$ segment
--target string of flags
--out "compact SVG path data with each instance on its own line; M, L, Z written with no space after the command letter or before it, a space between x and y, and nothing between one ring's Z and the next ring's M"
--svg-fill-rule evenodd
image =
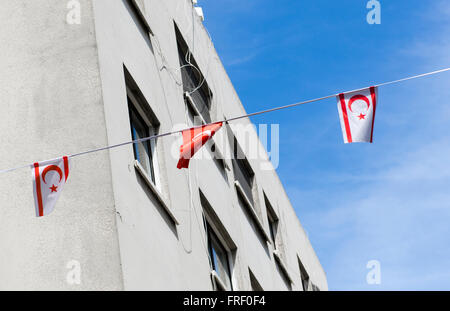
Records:
M377 109L378 87L448 71L450 68L439 70L384 83L373 86L314 99L244 115L208 124L156 135L122 143L108 146L50 160L35 163L28 165L0 171L0 174L28 167L32 169L33 188L36 216L41 217L48 215L52 212L68 178L70 166L70 159L78 156L110 149L130 144L134 144L147 141L161 137L182 133L183 141L180 151L180 157L177 165L178 169L188 168L190 161L197 151L222 128L223 123L297 106L330 98L336 97L338 111L344 143L368 142L372 144L376 107Z

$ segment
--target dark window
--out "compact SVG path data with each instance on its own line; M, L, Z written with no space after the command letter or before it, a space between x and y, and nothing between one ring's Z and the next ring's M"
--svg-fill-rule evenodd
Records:
M252 188L253 190L254 173L247 159L235 158L232 160L233 164L233 170L235 178L238 181L247 197L250 201L251 204L253 204L253 193Z
M146 20L143 12L144 10L144 4L142 0L125 0L127 7L131 14L140 31L145 35L145 37L149 38L149 34L153 33L152 32Z
M251 270L249 268L249 274L251 287L252 291L263 291L263 289L262 287Z
M232 277L232 264L236 255L237 246L234 242L212 207L201 190L199 190L200 200L203 211L203 222L207 239L208 254L210 261L212 278L214 289L229 291L233 290Z
M302 284L302 287L304 291L308 291L309 289L309 285L310 281L309 276L307 272L299 258L298 259L299 267Z
M206 223L206 227L208 239L208 247L209 255L211 259L212 270L216 272L219 278L226 287L227 288L218 288L218 290L232 290L232 286L231 277L230 267L227 250L225 248L208 223Z
M271 237L271 241L272 239L274 249L276 249L276 231L275 226L276 224L272 217L269 215L268 214L269 228L270 233Z
M156 117L138 86L127 69L124 66L127 96L128 111L129 115L131 136L132 140L137 140L153 136L158 133L159 123ZM160 190L158 159L156 150L157 140L154 139L133 143L132 146L135 160L139 163L141 169L147 176L156 188Z
M250 165L237 141L236 136L229 136L233 156L232 161L233 170L235 181L237 181L242 189L243 194L244 193L252 207L256 209L254 205L253 191L254 183L254 177L255 175Z
M288 290L288 291L292 291L292 284L288 277L287 276L285 272L285 271L282 270L281 273L283 280L285 283Z
M211 121L210 111L212 98L212 93L202 73L201 73L198 65L191 53L177 26L175 25L179 58L183 87L183 91L185 95L186 104L188 105L188 111L192 118L201 117L205 123L210 123Z
M155 179L154 156L154 140L146 141L133 144L134 153L135 159L139 162L146 172L151 179L151 180L155 185ZM128 104L130 116L130 120L132 140L136 140L144 138L149 137L155 134L155 129L147 124L139 114L131 100L128 96Z
M278 219L274 211L272 206L267 198L267 197L264 193L264 198L266 207L268 220L270 235L271 239L273 243L273 249L277 249L276 239L277 237L277 233Z

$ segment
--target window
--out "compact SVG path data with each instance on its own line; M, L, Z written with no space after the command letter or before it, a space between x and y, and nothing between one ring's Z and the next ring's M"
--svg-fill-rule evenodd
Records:
M309 286L310 282L309 276L300 259L300 258L297 257L299 266L300 273L302 285L303 291L308 291L310 290Z
M273 253L276 264L276 267L287 287L290 292L292 289L292 280L289 274L288 269L278 250L274 250Z
M212 119L210 114L212 99L212 93L203 75L200 71L199 67L189 50L188 46L183 37L176 24L174 24L179 58L180 68L182 79L184 98L186 106L189 124L189 125L194 126L211 123ZM224 178L227 182L227 175L225 170L227 166L219 149L216 153L216 144L208 142L207 144L209 147L213 157L214 162Z
M234 136L234 157L232 161L233 163L233 170L236 182L237 180L248 199L253 206L254 202L253 197L253 193L254 173L248 161L243 154L237 142L237 140Z
M263 246L267 249L268 246L266 242L271 240L263 225L260 207L257 200L256 201L252 193L257 191L257 187L255 179L255 175L249 163L237 142L236 136L230 134L231 130L229 132L229 139L232 146L233 153L232 162L234 177L234 182L239 206L243 209L249 218L249 220L258 234Z
M189 50L188 46L182 36L177 26L175 24L175 30L176 34L179 58L184 94L189 116L192 120L199 119L198 123L211 123L211 118L210 113L212 98L212 93L203 75L200 71L199 67Z
M270 236L272 242L273 250L273 254L277 268L281 275L288 289L292 291L292 280L290 276L286 263L286 256L284 247L282 239L282 236L278 234L279 219L272 205L267 197L266 193L263 193L267 214Z
M282 269L281 270L279 265L278 267L278 270L280 270L280 273L284 282L286 286L288 291L292 291L292 283L290 279L288 274L287 274L286 270Z
M216 283L216 290L232 290L231 274L230 270L230 266L228 258L228 253L225 248L212 229L207 222L206 225L208 241L208 248L209 254L211 261L212 269L216 274L220 281Z
M252 291L263 291L263 289L262 287L251 270L249 269L250 284L251 286Z
M246 159L233 159L232 164L233 162L233 168L235 179L238 183L249 202L252 208L254 208L253 191L253 177L250 177L251 169Z
M276 240L277 236L278 218L275 213L273 208L268 199L265 193L264 192L264 197L267 213L269 228L270 236L273 243L273 247L275 251L277 249L277 245Z
M200 189L199 191L201 204L203 211L203 221L207 239L208 253L211 267L211 273L213 284L213 289L221 291L228 291L233 290L232 278L233 264L236 253L237 247L212 207Z
M144 14L145 9L143 0L125 0L127 7L131 14L138 27L143 34L145 34L145 37L149 38L149 34L153 34Z
M150 140L133 144L134 156L137 161L138 161L145 171L150 178L152 182L156 185L155 171L155 140L154 139ZM130 120L132 140L136 140L152 136L156 134L155 128L147 124L139 114L134 105L130 97L128 97L128 104L130 116Z
M159 123L144 96L138 87L131 75L126 68L124 68L126 85L128 109L129 115L131 136L132 140L136 140L156 135L158 133ZM159 168L157 156L157 139L152 139L143 142L139 142L132 145L134 156L139 170L144 176L154 187L160 191L159 172Z

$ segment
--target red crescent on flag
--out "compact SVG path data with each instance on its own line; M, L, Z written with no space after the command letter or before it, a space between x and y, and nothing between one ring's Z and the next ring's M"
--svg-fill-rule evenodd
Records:
M42 178L44 182L45 183L46 183L45 178L46 174L51 171L55 171L59 174L60 178L60 182L61 182L63 174L61 168L55 165L50 165L45 168L42 173Z
M369 100L366 96L360 94L353 96L349 101L348 106L350 111L353 112L351 107L354 102L358 100L362 100L366 102L368 106L369 109L370 105L370 101Z
M203 132L198 134L192 139L194 142L198 140L199 138L203 138L205 136L209 139L212 135L212 134L211 130L207 130Z

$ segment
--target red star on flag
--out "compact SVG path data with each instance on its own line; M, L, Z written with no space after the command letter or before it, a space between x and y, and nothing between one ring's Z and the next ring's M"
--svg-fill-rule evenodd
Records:
M36 216L40 217L48 215L52 212L67 180L69 173L69 158L66 156L63 157L46 161L34 163L31 167L33 175L33 190L36 212Z
M365 142L373 143L373 133L375 113L377 104L377 87L370 87L368 88L362 89L346 93L342 93L337 96L337 103L340 121L343 135L344 143Z

